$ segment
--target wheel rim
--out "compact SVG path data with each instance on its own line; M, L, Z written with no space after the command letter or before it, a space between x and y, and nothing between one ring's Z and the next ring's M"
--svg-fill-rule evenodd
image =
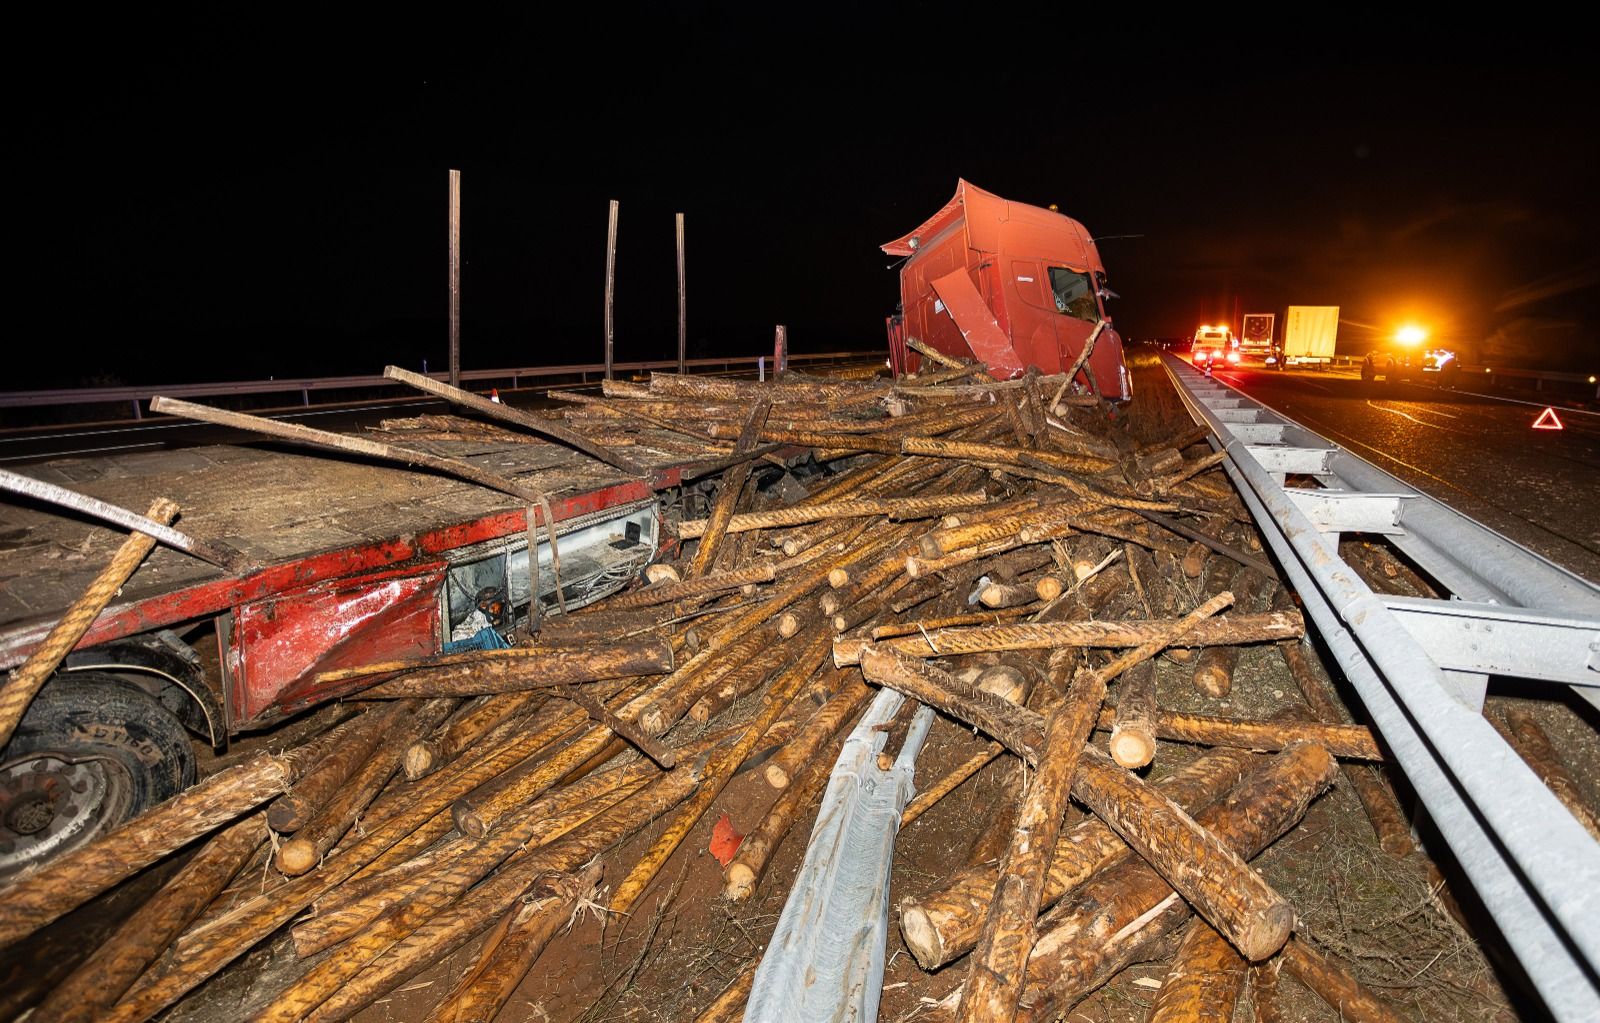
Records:
M40 751L0 766L0 876L8 875L87 842L127 818L133 799L133 781L127 769L115 760L101 757L69 759L65 754Z

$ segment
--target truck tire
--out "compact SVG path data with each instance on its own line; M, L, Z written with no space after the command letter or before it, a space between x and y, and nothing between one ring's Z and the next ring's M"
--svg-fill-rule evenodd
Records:
M158 699L131 683L100 673L80 672L52 679L37 695L0 757L0 880L86 843L188 787L195 777L194 757L186 730Z

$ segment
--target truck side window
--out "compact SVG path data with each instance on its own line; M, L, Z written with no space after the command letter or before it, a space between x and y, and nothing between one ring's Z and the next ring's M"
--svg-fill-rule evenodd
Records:
M1089 275L1051 266L1048 270L1057 311L1073 317L1095 323L1100 318Z

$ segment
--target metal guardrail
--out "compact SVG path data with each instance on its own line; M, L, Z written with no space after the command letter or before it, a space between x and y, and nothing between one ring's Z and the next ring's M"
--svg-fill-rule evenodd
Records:
M287 378L279 380L223 382L83 389L77 388L0 392L0 408L37 407L83 404L132 402L135 419L143 417L142 404L157 394L179 398L300 392L302 405L310 406L310 393L343 390L404 388L402 384L379 375L359 376ZM520 387L522 381L575 376L580 383L588 383L591 377L603 378L605 363L473 370L462 370L459 377L465 382L510 381L510 388ZM686 360L685 367L693 369L753 370L771 355ZM789 364L817 364L860 359L885 354L875 351L787 355ZM678 363L675 359L613 363L614 374L653 370L676 370ZM448 381L447 371L426 374L436 380Z
M1554 1017L1562 1021L1600 1020L1600 847L1480 713L1488 674L1566 682L1594 702L1600 686L1600 589L1447 507L1288 419L1169 355L1163 360L1193 418L1213 432L1212 446L1229 454L1225 467L1305 606L1305 611L1366 706L1367 712ZM1337 554L1341 531L1381 532L1453 593L1452 600L1404 600L1375 594ZM1290 473L1314 476L1321 488L1285 488Z

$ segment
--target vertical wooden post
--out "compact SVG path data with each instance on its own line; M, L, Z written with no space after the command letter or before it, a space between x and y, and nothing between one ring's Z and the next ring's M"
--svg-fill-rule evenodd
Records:
M787 356L788 352L786 327L780 324L775 327L775 334L773 368L774 379L787 370Z
M687 333L686 302L685 222L683 213L676 213L675 218L677 265L678 275L678 373L682 376L686 371L686 337Z
M616 243L619 212L619 201L611 200L609 204L605 282L604 339L604 348L605 380L613 380L613 351L614 329L613 307L615 276Z
M459 387L460 381L459 347L460 329L460 171L452 168L449 173L448 225L449 245L449 382L452 387Z

